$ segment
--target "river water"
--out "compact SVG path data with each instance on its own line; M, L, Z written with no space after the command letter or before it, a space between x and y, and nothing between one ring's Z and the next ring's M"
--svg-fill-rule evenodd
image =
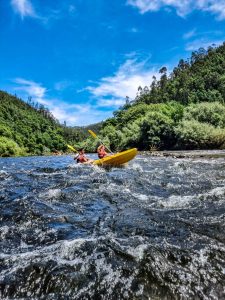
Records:
M0 299L164 299L225 299L225 160L221 158L215 159L177 159L169 157L157 157L139 156L124 168L115 168L108 170L95 166L75 164L70 156L51 157L1 158L0 164Z

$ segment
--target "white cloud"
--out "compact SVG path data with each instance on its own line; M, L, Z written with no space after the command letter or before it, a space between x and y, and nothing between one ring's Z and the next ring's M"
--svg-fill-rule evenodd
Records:
M90 105L85 103L81 104L72 104L57 100L54 100L54 104L51 100L48 106L50 110L57 119L62 123L66 120L67 125L72 126L76 125L77 126L82 126L99 122L111 116L111 111L105 111L99 110L99 108L94 105Z
M132 27L132 28L128 30L128 32L135 33L139 33L140 32L138 28L134 27Z
M63 104L57 105L52 105L50 102L49 104L49 108L52 113L53 113L54 117L61 122L62 124L65 120L68 125L76 124L77 120L76 114L72 113L70 113L65 109Z
M18 95L25 100L28 97L32 97L32 101L45 105L62 124L66 120L67 125L74 126L74 125L81 126L94 123L99 122L111 116L111 111L102 111L95 105L91 105L87 103L78 104L74 103L70 103L57 99L49 97L47 88L41 84L34 81L29 80L22 78L17 78L13 80L15 85L13 89Z
M127 0L127 4L132 6L138 8L138 9L142 15L143 14L147 12L152 11L152 12L160 10L162 8L174 8L179 16L184 16L195 10L198 10L212 13L212 14L216 15L219 20L225 19L225 1L223 0L167 0Z
M117 107L122 106L125 102L125 100L123 99L103 99L105 98L101 99L98 102L98 106L103 107Z
M47 91L47 89L40 84L33 81L28 80L21 78L17 78L13 81L18 85L15 88L15 90L21 91L26 93L27 95L32 97L37 101L42 104L46 104L45 95Z
M67 89L67 88L72 86L73 83L71 81L65 80L61 80L63 81L56 82L54 86L55 90L60 91Z
M124 64L122 64L113 76L105 77L98 82L96 86L90 86L86 88L95 98L101 98L98 102L98 106L110 106L117 107L125 103L125 97L128 96L133 99L136 97L138 86L149 86L152 81L152 76L156 74L157 72L154 67L149 65L148 59L142 60L140 61L132 52L132 55L127 55L127 59Z
M181 0L183 1L177 0L127 0L127 4L138 8L141 14L143 14L149 11L157 11L161 9L163 7L169 8L170 7L175 8L178 14L182 16L188 13L190 8L188 4L194 0ZM200 0L195 0L198 1Z
M73 5L69 5L68 10L70 14L74 14L72 13L76 12L76 7Z
M185 50L188 51L195 51L199 49L199 48L203 48L207 49L210 46L218 46L222 44L223 44L223 40L211 40L204 38L198 38L200 39L196 39L186 44Z
M38 13L37 11L32 3L33 0L10 0L11 5L13 9L16 14L20 15L21 19L23 19L26 17L30 17L34 18L48 28L52 25L51 24L63 18L68 17L74 17L76 14L76 7L73 5L68 5L68 3L60 3L60 4L57 9L53 9L46 4L47 5L40 6L39 4L39 9ZM40 11L41 8L41 13Z
M185 33L183 36L183 39L189 39L195 36L196 34L196 29L194 29L190 31Z
M11 4L13 8L16 13L20 14L21 18L28 17L26 16L33 17L37 17L37 15L32 4L29 0L11 0Z

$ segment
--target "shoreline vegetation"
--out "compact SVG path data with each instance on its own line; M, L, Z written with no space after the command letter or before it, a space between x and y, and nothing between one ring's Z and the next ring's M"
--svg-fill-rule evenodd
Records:
M138 151L139 156L158 157L160 158L165 157L169 157L179 159L214 159L225 158L225 151L223 150L218 150L216 149L212 151L212 152L208 150L188 150L190 151L181 150L175 151L177 150L165 151L161 151L157 150L153 151L149 150L149 151L144 150L142 151ZM67 156L69 155L73 157L75 155L70 153L72 152L63 152L59 154L49 153L51 154L44 154L40 156L44 156L49 157L56 156ZM29 155L13 156L9 156L12 157L29 157L36 156L38 155L27 154ZM5 156L1 157L0 158L9 158ZM94 154L92 153L87 153L87 155L90 154Z
M181 158L194 159L205 158L210 159L225 158L225 151L223 150L214 150L210 151L206 150L197 150L199 151L193 150L188 151L182 150L178 151L175 150L171 151L143 151L139 153L144 156L160 157L164 157Z
M95 152L99 142L88 135L87 128L96 131L106 145L116 152L135 147L142 151L157 150L163 151L225 149L225 43L219 47L210 47L206 50L202 48L192 53L191 58L185 61L181 59L170 75L165 66L159 70L160 76L158 81L154 75L150 86L138 87L136 99L131 100L127 96L125 105L113 113L113 117L103 122L85 127L67 127L66 122L62 125L58 122L47 108L40 104L33 102L31 97L27 102L0 90L0 157L34 155L47 155L67 153L67 144L73 145L77 148L84 147L87 152Z

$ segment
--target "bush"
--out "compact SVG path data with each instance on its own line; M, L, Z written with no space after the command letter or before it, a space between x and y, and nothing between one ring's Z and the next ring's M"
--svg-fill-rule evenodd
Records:
M225 130L206 123L201 123L195 120L183 120L175 129L177 140L177 147L183 149L212 149L221 148L225 141Z
M141 126L141 143L143 148L148 150L150 145L154 145L160 148L171 148L175 142L174 137L174 132L173 128L174 126L174 122L171 118L164 114L160 112L149 112L146 116Z
M105 127L101 130L101 135L108 138L109 142L110 148L112 151L117 151L119 147L121 144L122 139L122 135L121 131L115 129L117 128L113 127L115 126L109 125Z
M25 155L25 153L24 149L20 148L17 143L16 143L12 140L8 138L4 137L0 137L0 156L5 157L14 156Z
M139 148L142 146L140 145L141 139L141 122L143 122L142 118L137 120L128 124L127 125L122 131L120 134L120 142L119 146L120 150L124 150L131 147L135 147Z
M220 127L225 128L225 106L218 102L210 103L205 102L197 104L193 104L184 109L184 119L187 120L191 120L193 119L197 121L202 122L208 123L216 127Z
M0 125L0 136L2 136L10 138L12 137L12 133L10 129L9 127L8 129L8 127L1 124Z

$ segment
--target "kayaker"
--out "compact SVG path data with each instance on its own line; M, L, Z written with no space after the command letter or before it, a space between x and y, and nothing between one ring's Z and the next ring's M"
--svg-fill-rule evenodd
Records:
M101 159L107 156L108 156L110 155L106 152L105 147L102 143L97 149L97 151L99 159Z
M85 164L90 163L94 162L93 161L93 160L88 158L85 154L84 148L82 148L78 150L79 155L78 153L78 155L74 157L74 160L78 161L76 162L79 163L87 163Z

